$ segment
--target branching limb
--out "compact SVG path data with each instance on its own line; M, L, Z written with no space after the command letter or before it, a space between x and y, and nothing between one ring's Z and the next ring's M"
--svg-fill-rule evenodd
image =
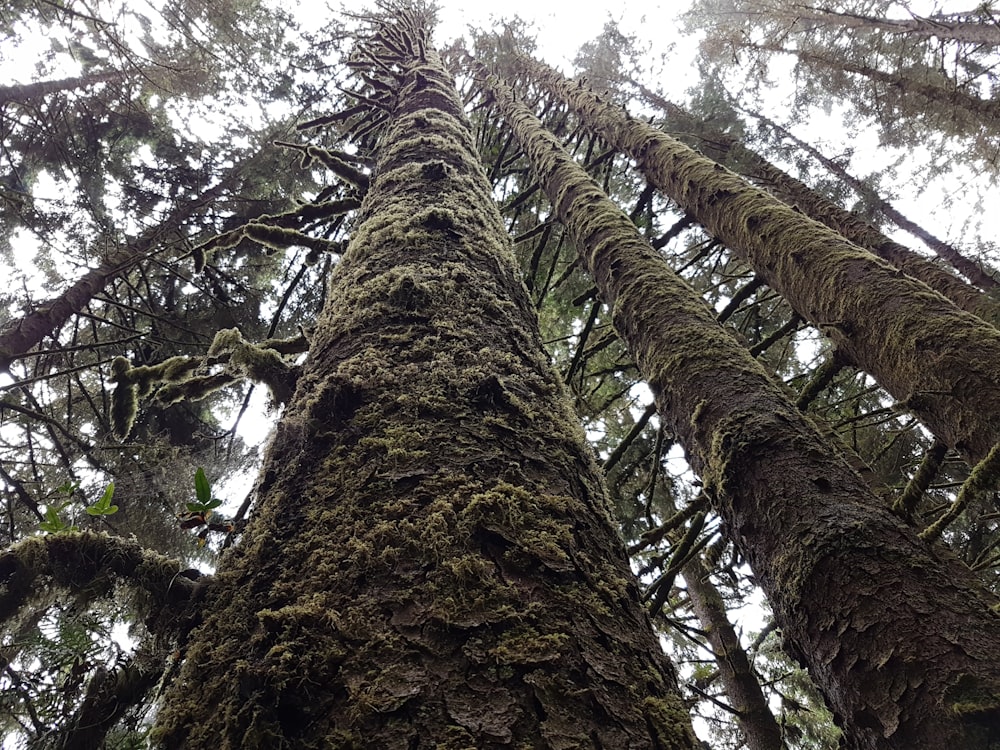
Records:
M958 497L938 519L919 535L926 541L932 541L938 538L948 525L953 522L972 501L997 487L1000 482L1000 442L994 446L983 460L973 468L971 473L959 492Z
M153 609L175 608L193 599L205 583L197 571L185 570L182 563L149 550L126 538L91 532L77 532L28 537L0 554L0 623L8 621L37 594L56 584L77 593L110 590L110 584L117 581L150 594Z

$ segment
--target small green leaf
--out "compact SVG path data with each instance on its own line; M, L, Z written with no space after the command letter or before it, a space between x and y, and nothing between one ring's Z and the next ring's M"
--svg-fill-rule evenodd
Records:
M99 500L86 508L86 512L90 515L95 516L102 516L111 515L117 512L119 506L110 504L114 494L114 483L110 483Z
M210 485L203 468L199 467L196 472L195 477L195 485L197 498L200 503L205 504L212 502Z
M213 499L208 502L204 504L204 508L207 512L207 510L211 510L220 506L223 504L223 501L219 499Z
M60 533L64 532L77 531L78 527L74 525L68 525L59 517L59 513L69 505L70 501L57 505L48 505L44 514L45 520L39 523L39 529L46 532L53 533Z

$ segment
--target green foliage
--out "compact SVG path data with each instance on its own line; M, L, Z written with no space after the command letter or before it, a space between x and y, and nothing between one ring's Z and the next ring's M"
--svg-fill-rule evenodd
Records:
M50 503L46 508L43 521L38 524L38 529L46 533L55 534L78 531L79 527L65 521L60 514L75 502L73 497L79 490L81 485L77 482L67 481L56 490L57 494L66 498L63 502ZM113 482L107 485L100 498L95 502L85 507L85 511L89 516L102 517L109 516L118 512L119 508L111 502L114 496L115 486Z
M42 532L57 534L78 531L79 527L67 523L60 517L60 513L73 503L70 499L62 503L52 504L47 506L44 516L45 520L39 523L38 527Z
M95 516L107 516L115 514L118 510L118 506L111 503L114 493L114 483L112 482L107 487L99 500L86 508L86 512L90 515Z
M213 497L210 484L203 468L199 466L196 471L194 480L197 500L193 502L186 503L186 507L189 512L196 513L206 513L223 504L222 500Z

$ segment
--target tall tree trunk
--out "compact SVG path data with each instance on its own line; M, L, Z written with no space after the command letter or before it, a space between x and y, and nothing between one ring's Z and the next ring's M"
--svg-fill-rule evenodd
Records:
M978 263L966 257L956 248L941 240L912 221L835 161L826 157L816 148L794 136L790 131L761 114L754 113L755 117L779 134L787 138L811 155L832 173L849 185L873 207L901 228L920 238L940 258L950 264L972 282L987 291L1000 290L1000 283ZM994 321L1000 324L1000 317Z
M519 747L690 748L696 745L673 673L645 616L600 480L558 377L550 368L501 218L493 203L454 85L420 30L402 21L381 26L366 48L375 73L395 90L360 222L333 280L298 388L268 452L256 510L240 545L223 562L203 622L192 635L181 674L169 689L153 735L167 748L416 748Z
M778 17L797 23L804 21L814 22L812 26L840 27L845 29L882 31L914 37L935 38L971 44L1000 45L1000 28L995 22L990 24L964 21L946 17L924 17L913 15L908 19L893 19L814 8L804 5L796 4L790 8L777 10L770 6L766 11L771 18ZM989 7L984 3L983 8Z
M825 332L852 363L869 373L936 435L974 464L982 460L1000 439L1000 389L996 388L996 373L1000 371L1000 330L957 308L949 300L826 227L750 185L719 164L700 155L663 132L609 104L588 89L535 60L522 60L529 76L574 109L585 124L618 149L632 157L646 177L727 246L742 256L802 317Z
M866 248L909 275L922 281L951 300L959 307L980 317L994 325L1000 324L1000 304L942 267L888 237L872 224L824 197L727 134L709 129L694 116L640 84L632 81L646 101L662 110L668 117L668 129L682 141L679 132L700 134L697 145L708 156L762 186L782 201L798 208L811 218L824 224L858 245Z
M968 568L945 551L930 547L886 507L737 340L718 324L707 305L640 236L632 224L528 111L493 77L488 84L611 312L615 325L654 392L664 424L679 437L733 539L745 553L772 606L793 655L805 664L832 706L851 748L957 747L986 750L1000 739L1000 682L995 667L1000 654L1000 615L988 609L994 599L984 592Z
M696 555L682 570L692 609L705 632L718 666L719 677L744 735L746 750L784 750L786 746L783 740L781 728L768 705L758 680L751 667L750 662L736 632L728 618L725 603L718 591L709 579L710 572Z

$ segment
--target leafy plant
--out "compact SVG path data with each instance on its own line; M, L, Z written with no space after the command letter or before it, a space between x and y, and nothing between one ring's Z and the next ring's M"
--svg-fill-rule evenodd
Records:
M71 499L64 502L47 506L44 515L45 520L39 523L39 529L45 532L54 534L59 533L71 532L79 530L77 526L69 524L62 520L59 514L68 506L72 503Z
M222 505L223 501L212 497L211 487L203 468L199 467L196 471L195 476L195 485L197 501L186 503L187 510L192 513L198 513L207 515L210 511L219 506Z
M73 497L80 488L79 482L67 481L55 491L66 498L63 502L47 505L44 514L44 520L39 523L38 528L43 532L56 534L78 531L79 527L63 520L60 514L73 503ZM100 499L85 508L86 513L92 516L105 516L112 515L119 510L119 506L112 504L115 486L112 481L105 489Z
M233 531L233 524L227 521L219 522L209 522L208 518L211 514L212 510L223 504L222 500L212 496L211 486L203 469L199 467L195 474L196 501L185 503L187 511L178 515L179 522L181 529L193 529L201 527L197 535L201 545L205 544L210 532L229 533Z

